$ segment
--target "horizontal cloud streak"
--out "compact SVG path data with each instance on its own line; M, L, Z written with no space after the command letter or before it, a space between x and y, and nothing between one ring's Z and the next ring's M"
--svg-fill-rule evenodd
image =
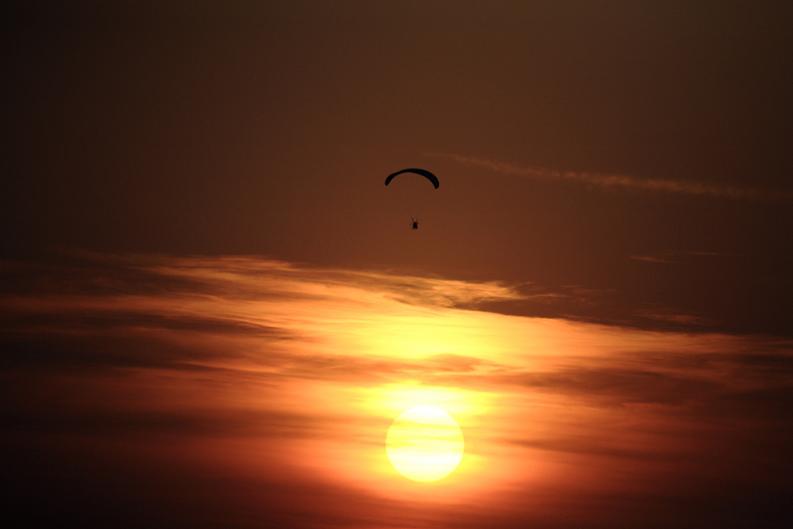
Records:
M793 192L782 190L771 190L692 181L657 178L641 178L636 176L582 171L561 170L535 166L524 166L506 162L451 153L427 153L428 156L449 159L458 163L483 169L501 174L539 180L568 182L609 189L626 189L653 192L742 200L780 201L787 202L793 200Z

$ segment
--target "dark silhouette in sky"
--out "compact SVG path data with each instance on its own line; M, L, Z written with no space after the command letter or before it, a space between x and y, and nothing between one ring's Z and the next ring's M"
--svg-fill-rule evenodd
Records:
M439 180L436 175L426 169L416 168L406 168L391 174L385 179L385 186L388 186L395 177L407 173L411 173L419 175L427 179L433 185L434 189L438 189L440 184ZM412 216L411 219L411 229L416 231L419 227L419 223L416 217Z
M417 168L407 168L398 171L389 175L385 180L385 185L388 186L393 179L397 176L406 173L414 173L424 177L430 181L435 189L438 189L440 184L439 179L431 172L425 169Z

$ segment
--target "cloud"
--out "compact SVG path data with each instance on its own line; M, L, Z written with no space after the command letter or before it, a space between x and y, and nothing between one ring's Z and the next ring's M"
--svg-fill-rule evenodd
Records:
M635 448L621 446L615 442L596 441L587 436L568 436L558 438L533 438L513 439L509 442L525 447L533 449L557 452L623 459L658 461L673 461L681 456L649 450L642 450Z
M517 375L506 375L505 380L538 390L555 392L582 397L590 401L608 402L621 405L626 404L669 404L678 405L713 392L720 384L712 380L649 369L632 369L611 365L563 369L549 373L524 373Z
M50 477L77 467L87 491L107 482L94 460L106 457L109 475L132 481L141 473L156 484L157 496L169 499L171 475L190 498L202 486L220 513L236 509L217 489L251 499L249 519L233 520L226 526L245 527L269 520L292 527L377 526L382 518L404 522L402 498L391 490L397 477L375 473L386 427L412 396L440 398L464 427L469 461L481 463L461 479L475 490L499 499L487 505L471 502L466 512L472 526L499 526L498 513L509 511L522 521L552 517L552 505L572 509L585 521L590 508L612 513L629 494L637 503L664 493L682 502L696 492L669 485L705 475L751 482L769 454L782 456L789 445L790 396L793 392L793 343L769 336L661 331L567 320L500 314L493 307L526 302L549 306L560 300L589 304L608 294L569 284L552 291L533 284L465 281L374 271L310 267L254 257L83 256L61 265L5 263L17 281L7 282L0 303L0 411L5 446L27 457L17 470L33 485L48 475L61 496L74 478ZM412 505L410 524L431 527L458 526L460 513L433 506L442 486ZM644 317L680 320L681 314L653 307ZM538 504L528 508L522 493L529 486ZM367 506L350 507L344 498L360 498ZM588 469L570 477L572 466ZM778 494L773 483L764 490Z
M655 264L691 264L701 262L702 259L722 259L740 257L740 254L719 252L703 250L695 250L691 251L669 251L654 253L633 254L629 255L629 259L637 261Z
M676 262L668 258L654 255L630 255L629 259L637 261L650 263L655 264L672 264Z
M648 320L655 322L671 324L677 326L690 328L703 327L714 324L714 322L708 319L698 315L655 306L650 308L642 309L635 311L634 315L639 318Z
M607 189L622 189L672 194L677 194L738 200L787 201L793 200L793 192L781 190L771 190L722 184L659 178L642 178L632 175L563 170L534 166L524 166L506 162L451 153L426 153L427 156L449 159L458 163L487 170L500 174L538 180L567 182Z

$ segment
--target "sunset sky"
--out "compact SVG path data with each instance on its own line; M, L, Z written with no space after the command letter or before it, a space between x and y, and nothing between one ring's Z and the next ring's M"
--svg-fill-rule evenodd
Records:
M793 99L793 4L786 2L631 2L297 1L283 2L88 2L12 9L4 36L7 144L0 201L0 416L4 484L12 513L25 516L30 527L313 528L781 528L793 525L793 184ZM385 176L404 167L426 167L440 177L440 189L409 173L384 186Z

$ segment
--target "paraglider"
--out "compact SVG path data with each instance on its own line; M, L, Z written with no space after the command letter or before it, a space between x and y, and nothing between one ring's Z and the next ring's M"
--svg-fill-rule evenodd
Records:
M405 173L413 173L421 176L427 179L432 185L434 189L438 189L440 184L439 180L436 175L426 169L416 168L406 168L393 173L387 176L385 180L385 186L388 186L395 177ZM416 217L411 216L411 229L416 231L419 227L419 223Z
M385 179L385 185L388 186L393 179L397 176L406 173L414 173L422 176L428 179L432 184L435 189L438 189L440 184L438 178L434 174L427 170L419 168L406 168L391 174Z

